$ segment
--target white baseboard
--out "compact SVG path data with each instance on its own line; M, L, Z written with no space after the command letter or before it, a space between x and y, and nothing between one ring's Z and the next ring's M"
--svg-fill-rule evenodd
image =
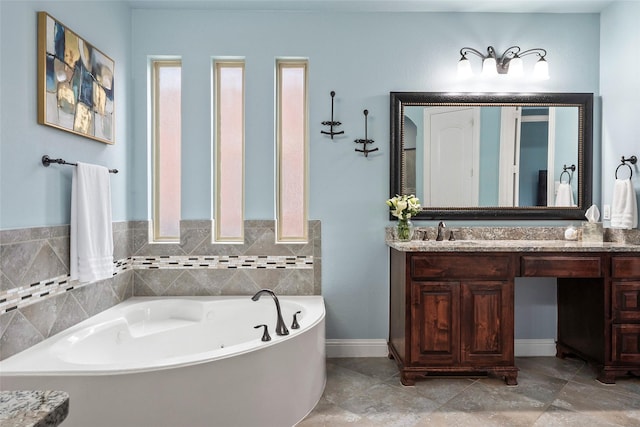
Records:
M326 345L326 357L329 358L352 357L387 357L388 353L387 341L384 339L328 339L325 341Z
M388 354L387 341L383 339L372 339L368 340L354 339L326 339L326 358L354 357L386 357ZM515 357L526 357L555 356L556 352L555 343L555 339L519 339L514 342Z
M552 339L518 339L514 341L514 352L516 357L531 357L552 356L556 356L556 348L555 339L551 338Z

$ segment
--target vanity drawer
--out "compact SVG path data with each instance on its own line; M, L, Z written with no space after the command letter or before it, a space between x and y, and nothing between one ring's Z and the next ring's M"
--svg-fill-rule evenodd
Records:
M613 317L614 322L640 322L640 281L633 282L613 282L612 287L612 295Z
M637 256L618 256L612 257L612 277L619 278L640 278L640 254Z
M513 257L507 254L477 255L451 255L453 256L419 254L421 255L413 255L411 259L411 276L415 279L421 279L444 278L450 279L471 278L510 278L513 274Z
M613 325L612 338L612 358L614 362L631 363L637 364L640 363L640 325L628 324L624 324L620 325Z
M603 277L602 262L600 256L589 256L585 257L567 256L551 255L553 256L521 256L521 275L524 277L549 277L570 278L574 277L578 278Z

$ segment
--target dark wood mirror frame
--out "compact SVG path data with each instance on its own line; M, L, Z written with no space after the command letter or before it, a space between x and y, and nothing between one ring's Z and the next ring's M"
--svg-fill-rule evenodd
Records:
M567 220L584 219L585 212L592 205L592 156L593 134L593 93L450 93L428 92L390 92L390 136L391 142L390 169L390 197L401 194L405 163L403 146L404 110L405 106L456 106L463 105L486 106L573 106L578 107L579 130L578 135L578 169L581 173L578 179L578 195L576 207L454 207L423 207L420 213L412 218L416 220L465 219L516 219ZM395 219L391 214L389 219Z

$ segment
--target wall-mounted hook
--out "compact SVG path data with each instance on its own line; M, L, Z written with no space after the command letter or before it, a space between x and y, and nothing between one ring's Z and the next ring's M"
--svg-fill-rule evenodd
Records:
M355 149L356 152L360 152L364 153L365 157L368 157L368 153L378 151L378 148L372 149L367 149L367 144L375 143L373 139L368 139L368 127L367 118L369 113L366 109L363 111L365 119L365 139L357 139L353 141L359 144L363 144L363 149Z
M618 165L615 171L615 178L618 179L618 170L623 166L627 166L629 169L630 175L629 179L631 179L633 175L633 168L632 170L631 164L634 165L637 163L637 157L634 155L630 156L632 157L626 158L622 156L620 165ZM626 162L631 163L627 164L628 163Z
M334 103L335 91L330 91L331 99L331 121L324 121L320 124L327 126L331 126L329 131L321 131L322 134L330 135L332 140L335 135L344 134L344 131L334 131L334 126L340 126L341 122L334 120Z
M574 173L576 169L575 163L570 166L565 165L563 165L563 170L560 175L559 182L563 184L562 179L564 174L567 174L568 178L568 179L567 183L571 184L573 171ZM569 170L570 171L572 172L570 174Z

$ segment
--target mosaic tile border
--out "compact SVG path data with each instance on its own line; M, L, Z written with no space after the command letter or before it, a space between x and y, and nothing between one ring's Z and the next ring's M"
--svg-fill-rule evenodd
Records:
M172 269L195 268L228 269L241 268L252 269L313 269L314 264L312 256L257 256L225 255L215 256L212 255L208 256L133 256L133 270L144 269Z
M220 256L132 256L114 262L114 276L128 270L164 269L313 269L314 265L313 256L245 256L224 255ZM86 286L93 282L81 283L76 281L70 282L70 275L66 274L24 286L16 288L0 293L0 315L44 300L66 292Z

